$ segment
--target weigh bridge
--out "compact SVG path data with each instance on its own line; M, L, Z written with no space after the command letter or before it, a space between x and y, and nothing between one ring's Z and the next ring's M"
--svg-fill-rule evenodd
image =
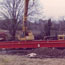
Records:
M0 42L0 48L33 48L46 47L65 47L65 40L52 40L50 41L10 41L4 42Z

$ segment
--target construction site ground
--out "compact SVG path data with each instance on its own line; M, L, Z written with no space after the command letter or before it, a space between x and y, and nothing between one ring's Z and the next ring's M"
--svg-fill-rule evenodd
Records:
M65 65L65 49L51 48L36 48L38 49L26 50L21 52L21 51L20 49L18 53L18 51L11 51L11 50L6 53L7 52L3 51L0 53L0 65ZM30 57L27 55L31 53L36 53L36 56L32 57Z

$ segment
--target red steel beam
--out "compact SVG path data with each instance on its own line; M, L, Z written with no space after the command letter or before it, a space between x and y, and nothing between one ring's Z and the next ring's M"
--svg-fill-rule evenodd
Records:
M54 40L56 41L52 40L54 41L10 41L4 42L0 42L0 48L33 48L46 47L65 47L65 40Z

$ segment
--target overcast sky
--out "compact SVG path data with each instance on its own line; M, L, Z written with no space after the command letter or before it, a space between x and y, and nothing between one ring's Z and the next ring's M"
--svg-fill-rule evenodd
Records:
M39 0L40 4L42 7L42 11L44 12L43 15L45 15L45 16L50 18L51 17L55 18L53 19L58 19L60 17L65 16L65 0ZM1 1L2 1L4 0L0 0Z
M2 1L4 0L0 0L0 2Z
M43 8L44 6L44 10L42 9L45 13L46 16L49 17L55 17L53 18L58 19L60 17L65 16L65 0L40 0L40 4L41 4Z

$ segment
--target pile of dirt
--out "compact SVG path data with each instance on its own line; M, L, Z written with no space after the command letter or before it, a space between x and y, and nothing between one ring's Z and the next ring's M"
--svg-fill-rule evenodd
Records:
M23 49L25 50L20 49L16 50L18 49L14 50L9 50L5 53L7 54L11 54L14 55L12 54L17 55L24 55L25 56L29 54L33 53L37 54L33 57L38 58L65 58L65 49L55 48L38 48L34 49ZM1 55L2 53L5 54L3 50L1 54L0 52Z
M37 54L37 57L44 58L44 57L47 58L45 57L55 58L53 57L58 58L64 58L65 56L65 49L61 49L53 48L36 48L38 49L34 49L32 52Z

